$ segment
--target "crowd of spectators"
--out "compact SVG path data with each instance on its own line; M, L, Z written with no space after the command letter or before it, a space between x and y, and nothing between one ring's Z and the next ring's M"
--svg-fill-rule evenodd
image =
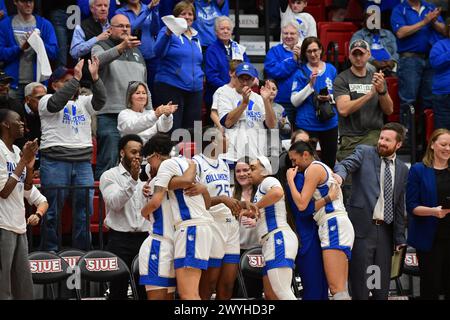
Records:
M230 0L196 0L174 1L146 0L66 0L49 7L48 1L28 0L0 1L0 205L0 248L9 258L11 242L24 255L24 219L11 217L11 210L24 211L22 196L37 207L37 213L27 222L35 226L45 213L41 250L58 251L58 215L68 194L68 190L58 190L58 186L89 187L98 181L107 206L107 224L111 230L108 248L119 255L128 255L125 260L129 266L145 237L147 222L137 209L143 186L138 173L158 150L141 158L145 144L158 134L193 128L202 118L219 129L228 143L223 157L234 171L234 198L240 201L266 202L259 186L284 189L296 217L304 212L317 214L314 219L299 220L298 233L317 233L308 256L302 247L299 261L308 261L322 270L306 288L306 298L326 299L325 281L335 299L349 299L346 280L348 271L353 298L366 299L370 294L355 283L365 283L360 261L369 261L367 255L376 252L374 263L383 265L383 288L373 293L374 298L387 299L390 254L408 244L418 250L423 296L436 298L440 290L439 281L448 281L449 211L448 169L450 141L450 31L442 16L442 8L423 0L386 1L380 9L391 17L379 28L370 28L366 23L373 13L367 13L361 29L353 35L348 48L350 67L339 72L332 64L323 61L324 51L313 16L305 12L306 0L275 1L281 16L281 42L270 49L264 59L264 78L251 62L245 47L232 39L234 25L229 16ZM405 132L400 124L385 124L385 118L394 112L394 104L386 83L386 76L398 77L401 124L409 129L409 105L418 109L433 108L436 132L430 138L423 162L413 166L408 176L406 166L396 158L396 152L404 143ZM93 212L94 189L87 192L75 189L73 247L89 251L92 237L86 230L86 212ZM256 244L256 220L246 216L240 221L241 250ZM284 146L282 185L266 176L277 172L278 157L283 151L281 140L288 140L294 132L292 146ZM268 282L267 296L291 298L284 287ZM333 21L339 21L348 1L334 1ZM112 286L112 298L126 297L126 284ZM26 297L20 283L17 292L0 290L0 297ZM336 237L341 246L328 243L333 223L342 230ZM358 211L365 202L371 205L365 221L360 220ZM319 146L295 140L300 131ZM332 184L343 184L344 196L333 193ZM30 182L33 177L41 179L42 195ZM363 170L362 160L375 162L369 174ZM9 266L0 270L12 275L15 259L8 259ZM404 211L408 213L408 239L404 239ZM120 246L128 236L135 240L128 249ZM16 284L22 280L2 276L0 280ZM374 233L383 228L383 240L374 240ZM81 15L73 17L66 9L71 6ZM284 205L284 192L273 206ZM302 267L301 273L308 278L312 270ZM360 1L364 9L374 1ZM196 297L187 288L184 297ZM353 245L355 262L349 264ZM114 217L121 212L131 219ZM440 272L432 273L435 265L440 265ZM249 169L256 180L248 181ZM96 160L95 168L91 165L94 151Z

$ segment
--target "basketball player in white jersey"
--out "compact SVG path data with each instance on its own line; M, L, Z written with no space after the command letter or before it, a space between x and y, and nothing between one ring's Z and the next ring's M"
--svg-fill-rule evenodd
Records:
M210 205L210 198L206 187L194 182L196 176L195 165L185 158L181 157L170 158L170 153L167 146L172 145L169 135L157 134L148 141L147 160L152 168L158 168L154 184L154 193L151 200L141 211L143 216L148 216L152 213L161 205L161 201L166 191L171 206L174 231L174 264L177 283L177 289L181 299L186 300L199 300L199 283L202 270L207 270L210 249L212 244L210 225L213 221L207 210ZM180 177L188 170L193 171L189 178L184 180L180 183L169 188L169 183L173 177ZM186 195L183 189L192 188L197 195L191 196Z
M283 189L279 181L275 178L270 176L272 173L272 168L269 160L265 156L261 156L254 160L250 164L251 171L250 176L253 184L257 189L253 202L259 210L260 215L257 221L256 230L262 245L262 251L265 261L263 281L265 298L272 300L297 300L291 289L291 284L295 259L298 247L298 241L297 237L288 224L287 220Z
M193 161L197 163L197 174L201 183L207 186L208 191L211 197L211 205L209 212L215 221L211 226L214 244L211 248L207 272L203 272L200 284L200 295L202 299L207 300L211 298L212 293L216 290L216 300L228 300L232 297L234 283L236 279L240 254L239 225L238 221L232 214L238 215L241 209L240 203L241 202L231 197L231 190L230 183L231 173L226 160L219 158L220 155L227 152L228 144L226 136L216 128L205 128L204 129L202 148L203 146L203 152L193 157Z
M155 179L152 179L145 188L148 193L146 195L150 200L154 196L159 198L155 201L162 203L159 207L146 217L151 223L151 228L148 236L141 246L139 253L140 284L145 286L148 300L172 300L176 285L174 265L173 228L172 214L169 200L165 196L165 192L160 192L154 193L154 185Z
M343 199L342 192L339 192L337 199L333 201L326 196L332 185L338 183L334 180L332 170L323 163L314 159L314 152L311 146L307 143L300 141L292 145L289 150L289 156L294 167L288 170L286 174L288 183L294 202L300 211L304 211L311 199L318 199L324 196L328 203L314 213L314 219L319 227L319 236L321 243L325 272L330 290L334 300L350 300L347 287L348 269L348 262L351 257L351 251L354 239L354 230L343 203ZM298 170L304 172L305 179L303 188L300 193L296 188L294 180Z
M140 284L145 285L148 300L173 300L176 284L174 265L174 248L173 244L174 236L172 207L165 191L160 187L155 194L155 179L151 178L156 176L161 163L161 161L154 161L155 166L151 168L147 174L150 178L143 188L143 192L149 201L153 198L153 202L148 206L148 212L153 211L146 217L152 223L148 238L143 243L140 249L139 255L140 275ZM192 165L190 169L186 170L183 176L179 177L173 177L169 185L169 189L178 184L183 183L183 179L187 179L192 182L195 176L195 165ZM148 143L143 147L142 156L145 158L153 153L152 147ZM161 154L167 155L171 153L172 144L166 144L164 149L160 150ZM155 206L160 203L159 207Z

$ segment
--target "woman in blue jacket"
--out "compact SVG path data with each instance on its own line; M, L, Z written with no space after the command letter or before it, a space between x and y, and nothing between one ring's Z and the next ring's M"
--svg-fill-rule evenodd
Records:
M450 299L450 172L449 164L450 160L450 131L446 129L437 129L433 133L429 141L422 163L417 163L412 166L409 173L406 195L406 207L408 215L408 236L407 243L416 249L419 263L420 275L420 295L422 299L433 299L437 300L442 288L447 300Z
M159 4L160 0L146 0L142 1L138 0L124 0L125 5L116 11L116 14L122 14L128 17L131 25L131 30L133 35L137 35L140 34L141 45L139 48L146 62L147 72L147 84L153 96L154 94L153 86L155 74L159 63L159 60L154 51L154 49L156 38L161 28L159 16Z
M193 128L194 122L201 120L201 113L203 82L202 60L203 61L201 44L198 37L198 32L192 27L195 17L195 9L191 2L181 1L175 7L173 11L174 16L186 19L188 27L187 31L178 37L170 31L167 27L163 27L159 33L155 46L155 53L160 59L160 63L155 78L154 88L155 94L154 98L156 105L166 104L170 101L178 105L178 109L174 114L173 130L180 128Z
M307 37L303 42L301 48L301 58L302 64L299 70L296 72L292 86L291 102L296 109L296 114L295 121L296 127L307 131L311 137L319 140L321 149L320 160L331 168L334 167L336 159L338 132L338 118L336 110L334 106L335 115L330 119L324 122L320 121L316 115L316 110L314 104L315 95L319 94L320 91L327 90L326 94L317 96L320 101L333 101L333 83L337 75L337 72L334 66L321 60L323 53L323 47L319 39L315 37Z
M245 52L245 48L231 39L233 32L234 25L230 18L226 16L222 16L215 19L215 24L216 40L210 45L206 51L205 58L206 89L204 98L207 108L211 107L213 99L213 95L217 89L230 82L230 76L229 72L230 68L229 64L231 60L239 60L247 62L250 62Z

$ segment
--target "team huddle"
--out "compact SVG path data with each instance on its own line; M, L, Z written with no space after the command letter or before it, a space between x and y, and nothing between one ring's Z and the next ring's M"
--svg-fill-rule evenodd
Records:
M244 216L256 219L256 232L265 262L263 281L265 299L296 300L291 288L294 266L299 244L298 238L288 223L284 190L280 181L273 177L272 165L267 157L261 156L251 160L249 177L256 191L252 201L240 201L231 197L231 171L226 160L220 156L227 151L227 137L217 128L207 128L205 133L202 152L189 159L182 157L171 157L172 143L168 135L158 134L151 138L142 149L141 155L148 163L150 177L143 187L143 193L148 199L141 213L151 224L149 235L140 248L139 255L140 285L145 285L148 299L173 299L175 288L181 299L210 299L214 291L217 299L231 299L240 257L239 220ZM348 261L353 243L354 235L353 228L344 207L342 193L333 177L331 169L324 164L314 159L312 148L307 143L300 141L290 146L289 157L295 167L288 170L287 177L292 198L296 205L295 210L312 211L318 225L328 285L333 299L350 299L347 288ZM294 182L298 168L306 177L311 174L320 178L318 186L312 190L307 186L303 189Z

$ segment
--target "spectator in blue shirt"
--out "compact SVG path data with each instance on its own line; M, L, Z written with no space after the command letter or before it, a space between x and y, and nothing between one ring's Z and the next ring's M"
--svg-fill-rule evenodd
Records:
M264 67L267 77L274 79L277 82L279 89L275 102L283 106L289 121L295 129L295 115L296 111L291 102L291 96L292 84L294 76L299 67L300 55L300 50L299 35L298 31L300 27L297 21L289 21L282 25L281 33L282 43L271 48L268 52L264 63Z
M408 114L406 109L408 104L415 104L420 96L422 101L421 107L430 108L432 105L432 83L433 71L429 63L428 55L433 44L445 34L445 27L443 20L440 16L440 10L433 5L421 0L407 0L399 4L393 9L391 17L391 23L393 31L397 37L398 52L400 56L398 69L399 85L399 95L402 106L400 117L401 123L408 127L409 120L404 115Z
M138 36L141 41L141 45L139 48L146 62L147 70L147 83L153 97L154 95L153 84L159 60L155 53L154 48L158 33L161 29L159 15L159 6L160 0L151 0L148 5L144 5L144 1L136 0L125 0L125 5L116 11L116 14L122 14L128 17L130 21L132 34Z
M440 128L445 128L450 130L450 23L447 27L448 32L447 33L448 37L435 43L430 52L430 63L435 72L434 75L432 88L433 98L433 108L435 125L435 129Z
M193 1L196 11L196 19L193 25L195 29L199 32L200 41L204 51L205 51L207 47L216 41L216 37L214 23L215 19L220 16L229 16L229 5L228 0L190 0Z
M215 30L217 38L214 43L211 44L206 51L205 58L206 89L204 99L207 109L210 110L213 99L213 95L217 89L230 82L230 77L229 73L230 69L229 64L231 60L238 60L248 62L250 62L245 52L245 48L231 39L233 32L234 25L230 18L226 16L221 16L215 19Z
M100 41L109 39L110 35L110 24L108 18L109 0L89 0L90 8L92 15L81 21L81 24L76 26L73 35L70 51L71 56L76 60L83 58L85 61L83 69L83 77L80 83L82 87L91 88L92 84L92 79L87 67L88 65L88 61L91 57L91 50L95 44Z
M18 0L13 3L17 8L17 15L5 17L0 23L0 59L4 64L4 71L14 79L11 85L10 95L14 98L23 99L24 87L29 83L36 81L36 73L37 61L36 54L27 41L32 32L38 29L46 50L49 60L56 60L58 53L58 45L54 29L50 22L44 18L38 15L33 15L34 5L34 0Z
M397 51L396 37L391 31L383 28L377 29L374 25L374 29L369 29L367 25L367 20L373 13L367 13L363 23L363 28L353 34L350 42L357 40L365 40L370 46L371 56L369 59L369 63L368 68L373 67L374 71L382 70L386 76L390 75L395 72L399 57Z
M308 132L311 138L316 138L320 142L321 152L321 160L330 167L334 167L336 159L338 134L338 119L337 110L332 118L324 122L321 121L317 118L314 99L318 99L321 101L333 101L333 83L337 75L337 71L332 64L326 63L321 60L324 52L323 47L319 39L315 37L308 37L302 42L301 53L301 58L302 64L300 68L296 73L293 79L291 101L296 110L296 127L304 130ZM319 94L325 88L327 92L326 96L321 94L315 97L315 94Z
M203 78L204 74L202 68L203 57L200 43L198 33L192 26L195 18L195 9L191 2L185 1L181 1L174 7L173 14L175 17L184 18L187 22L188 29L178 37L170 31L167 27L163 27L159 33L155 46L155 53L160 59L160 63L155 77L154 88L156 94L154 98L156 105L166 104L170 101L179 106L174 115L173 131L179 128L194 128L194 121L201 120L201 113L203 86Z
M90 10L92 0L77 0L77 4L80 8L81 12L81 18L84 19L88 18L91 14L91 8ZM117 5L116 0L108 0L109 6L108 15L108 19L110 19L114 16L117 9L118 9ZM151 0L147 0L145 1L149 1Z

